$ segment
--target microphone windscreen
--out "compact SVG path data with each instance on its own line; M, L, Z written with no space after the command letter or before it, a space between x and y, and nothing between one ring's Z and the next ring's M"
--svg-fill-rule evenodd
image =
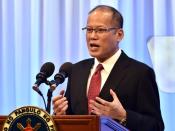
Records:
M44 73L46 76L46 77L50 77L53 73L55 69L55 68L54 64L50 62L46 62L45 65L44 63L40 70L40 72Z
M69 76L71 71L72 67L73 64L69 62L67 62L62 65L61 66L59 70L60 73L63 72L65 73L65 78Z

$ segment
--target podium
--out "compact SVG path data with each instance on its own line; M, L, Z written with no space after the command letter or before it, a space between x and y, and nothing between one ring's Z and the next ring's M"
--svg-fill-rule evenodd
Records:
M63 115L59 116L53 116L53 119L55 124L58 131L130 131L113 120L107 117L101 117L94 115ZM7 117L8 116L0 116L0 131L1 131L4 123Z

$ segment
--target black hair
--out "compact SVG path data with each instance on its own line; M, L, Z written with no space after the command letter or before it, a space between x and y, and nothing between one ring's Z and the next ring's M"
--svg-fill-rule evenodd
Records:
M113 21L116 26L120 28L123 28L123 17L120 12L116 9L110 6L104 5L99 5L95 7L87 14L90 14L96 10L108 11L112 12L112 20L115 20Z

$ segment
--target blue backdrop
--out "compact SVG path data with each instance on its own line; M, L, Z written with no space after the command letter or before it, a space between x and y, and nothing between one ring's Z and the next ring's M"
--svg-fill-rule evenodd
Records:
M7 115L16 108L26 105L32 105L44 108L44 105L41 98L32 90L32 86L35 81L35 76L39 71L42 64L48 61L53 62L56 67L54 74L57 73L61 64L67 61L74 63L85 58L90 57L86 48L85 34L80 29L86 25L87 14L90 9L99 4L105 4L113 6L123 14L124 20L124 26L125 36L124 40L120 43L120 47L130 56L151 66L154 67L154 62L152 62L147 45L148 41L154 36L173 36L175 33L175 8L172 7L175 5L175 0L97 0L0 0L0 81L0 115ZM162 114L165 124L166 131L170 131L175 130L175 113L173 112L175 109L175 95L173 91L166 92L159 87ZM57 88L53 95L58 94L61 88L65 88L66 84L63 84ZM48 89L46 85L40 87L45 97ZM161 52L157 53L164 58L166 56ZM48 79L53 79L53 76ZM171 88L175 88L175 84L174 86Z

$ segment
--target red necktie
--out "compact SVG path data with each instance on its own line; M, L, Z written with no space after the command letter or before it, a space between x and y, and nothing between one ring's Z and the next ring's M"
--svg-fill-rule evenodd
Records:
M100 91L101 83L101 71L103 68L102 64L99 64L96 68L96 70L92 76L91 79L89 86L88 97L88 110L90 114L91 110L89 106L89 101L91 100L95 100L95 98L99 95Z

